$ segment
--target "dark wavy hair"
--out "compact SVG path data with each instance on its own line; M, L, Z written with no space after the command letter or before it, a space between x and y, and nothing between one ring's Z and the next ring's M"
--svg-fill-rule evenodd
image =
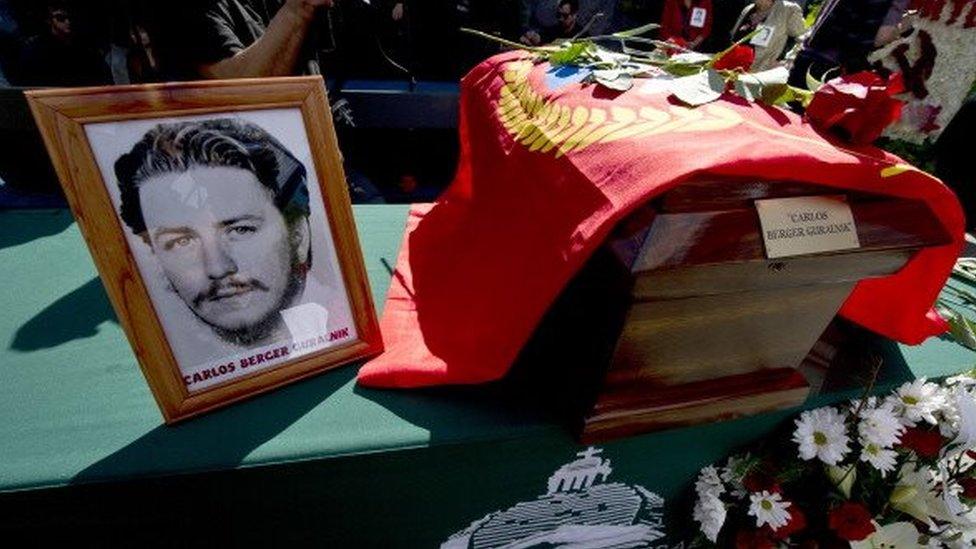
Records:
M120 216L136 235L141 235L147 230L141 207L139 188L147 179L159 174L185 171L193 167L236 167L252 172L258 181L272 193L274 203L290 226L298 219L307 218L309 214L309 201L305 168L280 142L255 124L234 118L224 118L199 121L160 124L150 130L126 153L117 160L114 167L121 196Z

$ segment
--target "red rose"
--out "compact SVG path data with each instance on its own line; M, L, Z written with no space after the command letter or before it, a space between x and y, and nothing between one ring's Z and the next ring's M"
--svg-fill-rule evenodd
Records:
M764 527L763 529L757 530L748 529L739 531L736 536L735 543L736 549L775 549L775 544L770 536L771 533L769 529Z
M791 505L788 509L790 516L789 522L785 525L777 529L772 531L772 537L777 540L784 540L793 534L803 530L807 525L805 516L795 505Z
M971 499L976 499L976 478L968 477L964 477L958 481L963 490L961 495L966 498Z
M896 73L887 81L872 72L864 71L830 80L817 90L806 112L807 119L819 131L841 131L853 144L869 144L879 137L885 128L900 118L903 103L891 97L903 90L900 74Z
M732 48L723 55L714 61L713 68L717 70L738 70L748 72L755 58L755 53L752 47L743 44L739 44Z
M902 435L900 441L900 446L913 451L920 457L929 458L933 458L938 456L941 448L942 438L939 432L934 430L924 430L917 427L910 427Z
M865 539L876 530L870 513L864 505L852 502L846 502L830 511L828 519L829 527L837 533L840 538L849 541L859 541Z

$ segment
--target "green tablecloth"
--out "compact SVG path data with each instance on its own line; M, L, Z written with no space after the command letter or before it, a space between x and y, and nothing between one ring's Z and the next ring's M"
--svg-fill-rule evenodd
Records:
M354 386L355 366L345 367L170 428L165 426L106 297L81 236L67 211L0 211L0 401L0 530L23 530L40 537L69 527L80 536L128 542L185 539L237 542L274 541L417 547L436 546L477 519L546 493L548 477L580 451L567 427L544 406L491 388L447 389L412 392L370 391ZM679 498L701 466L777 428L792 412L782 412L734 421L651 434L602 445L602 457L611 460L613 481L644 487L666 499L666 522L672 541L684 533L685 513ZM407 206L357 206L355 214L375 301L381 308L407 214ZM909 377L949 375L976 365L976 354L946 340L934 339L918 348L887 344L882 389ZM807 407L854 396L853 390L813 396Z

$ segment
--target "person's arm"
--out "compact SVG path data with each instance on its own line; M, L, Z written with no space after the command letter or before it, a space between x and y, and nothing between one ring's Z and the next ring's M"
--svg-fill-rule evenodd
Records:
M894 0L875 36L875 47L881 47L897 39L903 30L901 26L902 21L907 11L908 5L908 0Z
M201 76L208 78L238 78L291 75L301 52L306 35L316 9L322 6L331 7L334 0L287 0L271 20L264 34L255 42L232 56L213 63L199 65L197 69Z
M790 2L786 2L787 12L787 30L788 36L795 39L803 35L807 31L802 8L797 4Z

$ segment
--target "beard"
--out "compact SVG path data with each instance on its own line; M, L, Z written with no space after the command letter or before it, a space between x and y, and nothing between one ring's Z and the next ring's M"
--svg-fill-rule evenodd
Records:
M217 325L201 316L193 305L188 307L195 316L212 329L219 338L228 343L243 347L252 347L267 340L280 326L283 322L279 311L288 307L304 289L308 266L297 257L297 251L291 246L290 251L290 258L291 270L284 290L281 297L265 316L255 322L236 328L229 328ZM257 291L267 291L267 286L259 281L250 281L249 284L255 287Z
M194 314L209 326L223 340L238 346L251 347L258 343L263 341L276 331L282 322L280 311L286 308L304 289L305 278L298 268L292 270L285 289L279 302L264 317L253 323L238 328L230 329L213 324L204 319L194 310Z

